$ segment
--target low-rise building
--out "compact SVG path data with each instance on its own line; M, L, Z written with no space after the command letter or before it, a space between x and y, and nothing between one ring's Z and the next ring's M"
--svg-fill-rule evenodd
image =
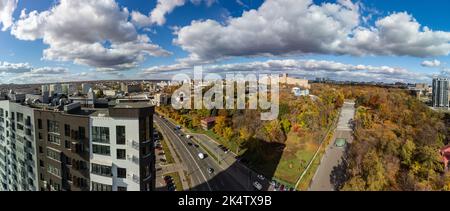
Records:
M213 128L215 124L215 117L210 117L208 118L202 119L201 121L201 125L204 130L209 130Z

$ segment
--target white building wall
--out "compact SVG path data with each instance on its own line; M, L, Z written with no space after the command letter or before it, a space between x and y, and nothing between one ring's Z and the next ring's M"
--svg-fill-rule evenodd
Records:
M91 127L108 127L110 135L110 144L92 143L92 129L91 129L90 151L91 165L93 163L103 165L112 166L112 178L101 176L90 173L91 181L112 186L112 190L116 191L118 187L127 187L127 191L140 191L139 179L135 182L132 177L138 179L140 174L139 164L132 161L133 156L139 161L139 148L136 149L132 147L132 142L139 143L139 123L137 119L120 119L108 117L91 117ZM126 145L116 145L116 126L125 126L126 136ZM93 152L92 144L110 146L110 156L106 156L95 154ZM123 179L117 177L117 167L125 168L127 173L127 178ZM126 149L126 160L117 160L117 149Z

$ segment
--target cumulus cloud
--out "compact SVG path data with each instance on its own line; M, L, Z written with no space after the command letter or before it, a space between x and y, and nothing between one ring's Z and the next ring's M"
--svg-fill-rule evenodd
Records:
M149 26L155 24L160 25L164 25L166 22L166 15L171 13L175 8L182 6L186 4L187 0L158 0L156 7L152 10L148 16L136 11L132 11L131 15L133 23L141 27ZM210 6L216 2L216 0L191 0L192 3L196 5L200 4L204 1L207 6Z
M442 64L441 63L440 61L435 59L436 60L426 60L421 63L422 66L425 67L438 67Z
M258 9L244 12L241 17L230 17L226 23L222 24L214 20L206 20L194 21L189 25L181 28L175 32L177 36L173 42L191 54L189 58L195 60L213 60L231 57L275 56L297 54L295 55L316 54L351 55L355 56L374 55L392 55L422 57L445 55L450 54L450 32L434 31L427 27L423 27L408 13L395 13L377 20L373 26L365 26L362 15L360 4L347 0L339 0L335 3L323 3L319 5L310 0L266 0Z
M72 61L77 64L87 65L98 69L115 71L122 70L126 70L135 67L148 56L167 56L171 53L152 43L150 39L147 35L138 34L134 25L129 20L130 15L127 8L122 8L113 0L82 0L78 1L66 0L62 0L50 9L42 12L33 11L27 14L26 11L22 11L21 17L13 26L11 32L16 38L23 40L33 40L42 39L49 47L43 51L43 58L47 60L62 61Z
M240 63L216 65L210 65L204 66L205 72L210 72L223 74L234 73L279 74L284 73L288 73L296 75L300 75L311 78L318 77L328 77L343 80L374 81L384 81L388 82L403 81L425 81L430 79L429 75L416 73L403 68L386 66L357 65L340 63L340 62L321 60L301 60L287 59L285 60L272 60L257 62ZM152 67L143 70L142 75L161 73L171 73L175 74L181 72L185 72L188 70L192 70L193 66L185 66L178 64L173 65Z
M17 6L18 0L0 0L0 25L2 25L2 31L5 31L12 25L13 21L13 14Z

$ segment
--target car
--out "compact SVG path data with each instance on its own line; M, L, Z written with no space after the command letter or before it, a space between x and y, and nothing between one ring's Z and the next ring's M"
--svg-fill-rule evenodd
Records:
M199 148L199 145L198 144L194 144L195 149L196 148Z
M189 146L193 146L193 144L189 142L188 144Z
M284 187L286 187L282 184L278 189L280 191L284 191Z
M336 139L335 144L335 146L339 148L343 148L346 147L347 143L347 140L343 138L338 138L340 139Z
M188 139L191 139L193 137L190 135L186 135L187 140Z
M198 156L201 160L205 159L205 155L203 153L199 153Z
M208 168L207 170L209 174L213 174L214 173L214 169L212 168Z
M296 191L295 188L292 187L288 190L292 192L295 191Z
M254 187L259 191L261 191L263 187L262 186L259 182L255 181L253 184Z
M266 178L262 175L261 174L257 175L257 178L262 181L266 180L264 179Z
M171 176L164 176L164 178L163 178L166 182L173 179Z

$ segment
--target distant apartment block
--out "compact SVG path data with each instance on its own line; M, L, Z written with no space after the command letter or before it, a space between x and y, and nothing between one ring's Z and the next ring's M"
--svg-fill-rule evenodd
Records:
M93 88L91 84L83 83L81 87L81 93L85 95Z
M300 79L291 77L290 78L288 74L283 74L281 78L280 79L280 83L283 84L298 86L302 87L306 89L310 89L309 81L306 79Z
M436 108L449 108L449 79L445 78L435 78L433 79L432 88L432 106Z
M131 84L121 83L121 91L123 91L125 93L133 93L142 91L142 87L141 84Z

